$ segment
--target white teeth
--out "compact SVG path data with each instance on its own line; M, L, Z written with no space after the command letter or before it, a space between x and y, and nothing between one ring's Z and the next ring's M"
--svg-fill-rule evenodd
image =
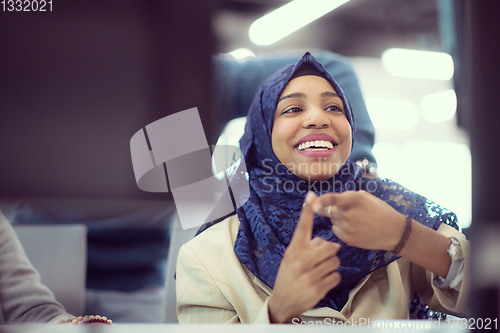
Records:
M329 141L321 140L317 140L313 141L308 141L300 144L298 147L299 150L303 150L311 147L320 148L324 148L331 149L333 148L333 144Z

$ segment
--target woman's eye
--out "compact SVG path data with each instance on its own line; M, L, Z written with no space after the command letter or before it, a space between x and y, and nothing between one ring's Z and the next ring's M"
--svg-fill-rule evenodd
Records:
M330 111L334 111L343 112L342 108L336 105L334 105L327 107L326 110Z
M292 107L290 108L289 108L283 111L282 114L293 113L301 112L302 110L301 108L297 107Z

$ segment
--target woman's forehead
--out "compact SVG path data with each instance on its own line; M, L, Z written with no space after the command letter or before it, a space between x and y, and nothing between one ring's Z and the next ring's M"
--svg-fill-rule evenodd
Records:
M319 91L320 93L328 91L334 92L338 96L337 92L329 81L324 78L320 76L312 75L303 75L295 78L289 81L285 86L280 96L281 97L287 94L295 91L300 92Z

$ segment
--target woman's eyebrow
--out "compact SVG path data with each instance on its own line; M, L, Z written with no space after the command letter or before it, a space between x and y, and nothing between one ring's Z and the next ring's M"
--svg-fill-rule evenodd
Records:
M336 93L332 91L327 91L322 93L321 92L321 97L338 97L340 96Z
M305 98L306 96L305 94L297 92L298 93L293 93L286 95L282 97L278 100L278 103L285 99L290 98Z

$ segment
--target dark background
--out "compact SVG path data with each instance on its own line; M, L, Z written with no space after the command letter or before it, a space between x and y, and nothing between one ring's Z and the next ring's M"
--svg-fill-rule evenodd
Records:
M200 1L194 6L182 2L160 1L101 1L91 0L62 1L54 0L52 12L0 12L0 196L41 196L111 198L158 198L159 194L153 195L142 192L136 186L130 156L129 142L132 135L146 125L169 114L197 106L204 124L210 124L210 56L214 51L213 37L210 28L211 1Z

